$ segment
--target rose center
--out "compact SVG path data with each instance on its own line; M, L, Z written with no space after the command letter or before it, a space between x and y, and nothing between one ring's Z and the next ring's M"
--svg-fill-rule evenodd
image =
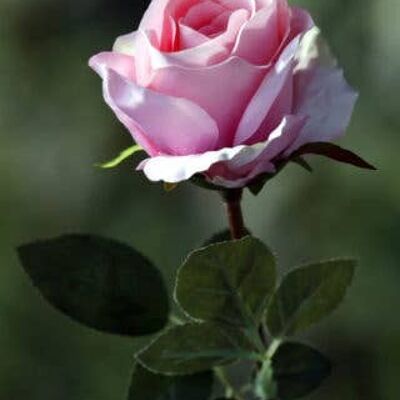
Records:
M178 19L180 23L202 34L211 38L217 36L226 30L232 10L223 5L222 2L215 0L205 0L198 3L189 8L185 14Z

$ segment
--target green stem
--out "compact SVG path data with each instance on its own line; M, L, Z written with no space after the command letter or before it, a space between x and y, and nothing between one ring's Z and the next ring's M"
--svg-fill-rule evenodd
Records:
M266 358L268 359L272 359L278 348L282 342L282 339L278 338L274 338L276 339L273 339L269 346L266 354Z
M216 375L225 388L225 396L228 398L232 398L232 397L237 400L245 400L241 393L237 391L233 385L231 383L223 367L217 367L214 369Z

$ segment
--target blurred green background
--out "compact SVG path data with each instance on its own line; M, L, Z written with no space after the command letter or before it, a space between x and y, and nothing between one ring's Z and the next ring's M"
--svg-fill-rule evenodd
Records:
M90 55L111 47L114 38L135 28L146 6L146 1L106 0L0 0L0 360L0 400L122 400L128 381L136 342L97 333L79 326L56 312L39 297L20 268L15 253L15 245L42 237L50 237L66 232L92 232L120 239L134 245L153 259L171 283L174 272L185 254L225 224L223 210L216 195L185 184L167 195L160 185L148 183L141 174L135 173L133 160L112 171L102 171L92 167L95 162L106 160L131 143L130 137L102 101L100 79L86 66ZM399 178L400 120L399 100L400 84L400 2L396 0L305 0L300 3L310 9L344 68L349 81L362 93L349 132L342 142L379 167L378 173L366 172L325 160L311 159L315 172L311 175L293 165L267 186L259 197L245 196L244 209L250 229L270 245L279 256L281 270L304 261L340 255L353 255L361 258L357 276L344 305L328 320L315 328L306 340L310 339L332 357L336 364L334 376L309 398L316 400L397 400L400 395L400 243L400 182Z

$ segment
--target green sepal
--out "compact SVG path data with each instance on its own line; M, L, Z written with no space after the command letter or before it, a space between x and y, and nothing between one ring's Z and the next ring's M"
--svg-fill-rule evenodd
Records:
M336 161L343 163L349 164L360 168L372 170L376 170L376 167L369 163L359 156L351 151L343 148L333 143L327 142L313 142L311 143L307 143L300 147L292 156L294 158L298 157L302 155L312 154L317 155L324 156Z
M269 181L280 173L287 164L289 160L281 160L283 161L276 162L275 165L276 170L272 173L264 173L257 176L250 182L247 185L247 187L254 196L258 195Z
M312 174L313 170L309 163L302 157L301 156L297 156L290 160L293 162L297 164L301 167Z
M214 191L219 191L221 192L226 190L226 188L211 183L207 181L205 177L201 174L195 174L195 175L191 177L190 182L201 188Z
M113 168L117 166L130 157L136 153L144 150L140 145L134 144L136 145L131 146L124 150L116 157L108 162L95 164L95 166L100 168L107 169Z

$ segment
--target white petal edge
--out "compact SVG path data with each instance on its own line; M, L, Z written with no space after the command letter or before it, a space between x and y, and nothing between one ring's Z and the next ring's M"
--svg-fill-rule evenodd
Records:
M230 148L225 148L215 151L206 152L202 154L198 154L183 156L160 156L149 158L141 162L136 170L142 170L148 179L155 182L162 181L169 183L176 183L190 179L194 175L198 173L204 173L208 171L212 165L221 162L226 162L231 167L238 169L254 161L259 157L264 155L260 161L260 163L249 176L232 181L228 181L221 177L216 177L214 182L227 187L238 187L249 181L256 175L263 172L274 172L274 166L270 161L281 149L281 141L287 146L288 134L287 129L292 129L294 124L302 123L303 119L294 119L289 116L283 119L281 123L271 135L268 140L249 146L245 145L241 145ZM293 141L295 137L290 137L289 143Z

